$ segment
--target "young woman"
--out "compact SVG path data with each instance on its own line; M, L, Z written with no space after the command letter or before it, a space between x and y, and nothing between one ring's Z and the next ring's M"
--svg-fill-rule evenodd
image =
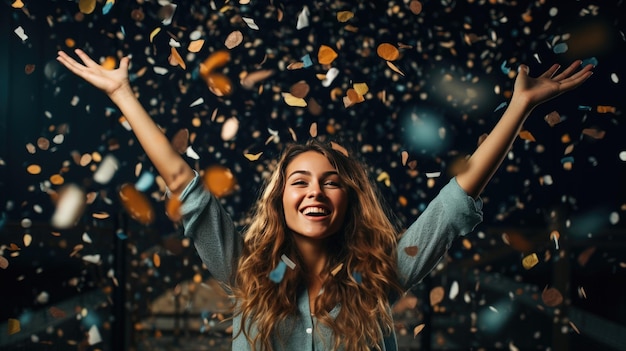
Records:
M513 96L505 112L490 134L467 161L466 167L445 186L413 224L400 235L387 217L365 168L353 157L329 144L314 140L303 144L287 145L255 208L249 224L242 235L236 232L232 220L213 195L206 190L200 177L177 152L135 97L128 78L129 58L123 58L116 70L106 70L80 50L75 50L82 64L61 51L57 60L75 74L105 92L126 117L143 148L169 188L170 196L181 200L182 221L186 235L191 237L200 256L214 277L224 283L235 299L233 350L398 350L390 307L401 294L419 282L437 263L455 238L472 231L482 218L479 195L501 163L531 111L538 105L580 85L592 75L591 66L581 67L581 61L576 61L560 73L556 64L536 78L529 77L528 66L521 65L514 85Z

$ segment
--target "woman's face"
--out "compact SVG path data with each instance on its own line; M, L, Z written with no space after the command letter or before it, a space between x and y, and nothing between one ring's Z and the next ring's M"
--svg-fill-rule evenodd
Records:
M348 196L347 191L336 170L325 156L315 151L307 151L295 157L286 168L286 181L283 193L283 202L284 214L287 226L293 233L312 239L322 239L334 234L342 227L348 204Z

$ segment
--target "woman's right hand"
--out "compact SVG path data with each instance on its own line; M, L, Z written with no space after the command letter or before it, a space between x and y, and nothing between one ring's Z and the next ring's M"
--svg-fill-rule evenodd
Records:
M57 60L73 73L91 84L95 87L102 90L110 97L117 92L123 90L119 88L126 88L130 89L130 85L128 77L129 57L121 58L118 69L107 69L102 66L89 57L84 51L76 48L75 52L82 62L82 64L72 58L66 53L62 51L58 52Z

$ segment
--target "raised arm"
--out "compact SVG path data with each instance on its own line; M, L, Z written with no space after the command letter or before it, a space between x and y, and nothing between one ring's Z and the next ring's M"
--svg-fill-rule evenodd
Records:
M75 74L104 92L120 110L130 124L135 135L149 158L163 179L174 196L178 196L183 189L193 178L195 174L191 168L177 151L173 148L165 135L148 114L134 94L128 78L129 57L125 57L121 59L119 67L113 70L106 69L94 61L82 50L78 49L74 51L83 63L81 64L62 51L59 51L57 60Z
M519 67L517 77L515 81L512 99L504 113L489 135L479 146L469 159L463 171L456 175L458 184L472 197L478 197L500 165L520 131L525 120L536 106L579 86L592 75L592 65L588 65L580 69L582 61L576 61L560 73L556 74L559 69L559 65L554 65L536 79L529 76L529 69L525 64Z

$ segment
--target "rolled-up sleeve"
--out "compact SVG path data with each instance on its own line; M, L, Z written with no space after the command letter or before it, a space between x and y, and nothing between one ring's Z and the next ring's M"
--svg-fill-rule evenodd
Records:
M409 228L403 234L399 241L398 248L398 264L400 283L407 289L411 288L422 280L435 266L441 259L452 243L457 237L470 233L482 220L482 199L472 199L458 184L456 178L452 178L440 191L438 195L431 201L425 210Z
M217 199L210 192L206 190L197 172L195 177L182 192L180 198L182 203L181 210L184 235L191 238L199 256L214 278L226 284L232 284L238 258L241 252L243 241L241 235L236 231L232 219Z

